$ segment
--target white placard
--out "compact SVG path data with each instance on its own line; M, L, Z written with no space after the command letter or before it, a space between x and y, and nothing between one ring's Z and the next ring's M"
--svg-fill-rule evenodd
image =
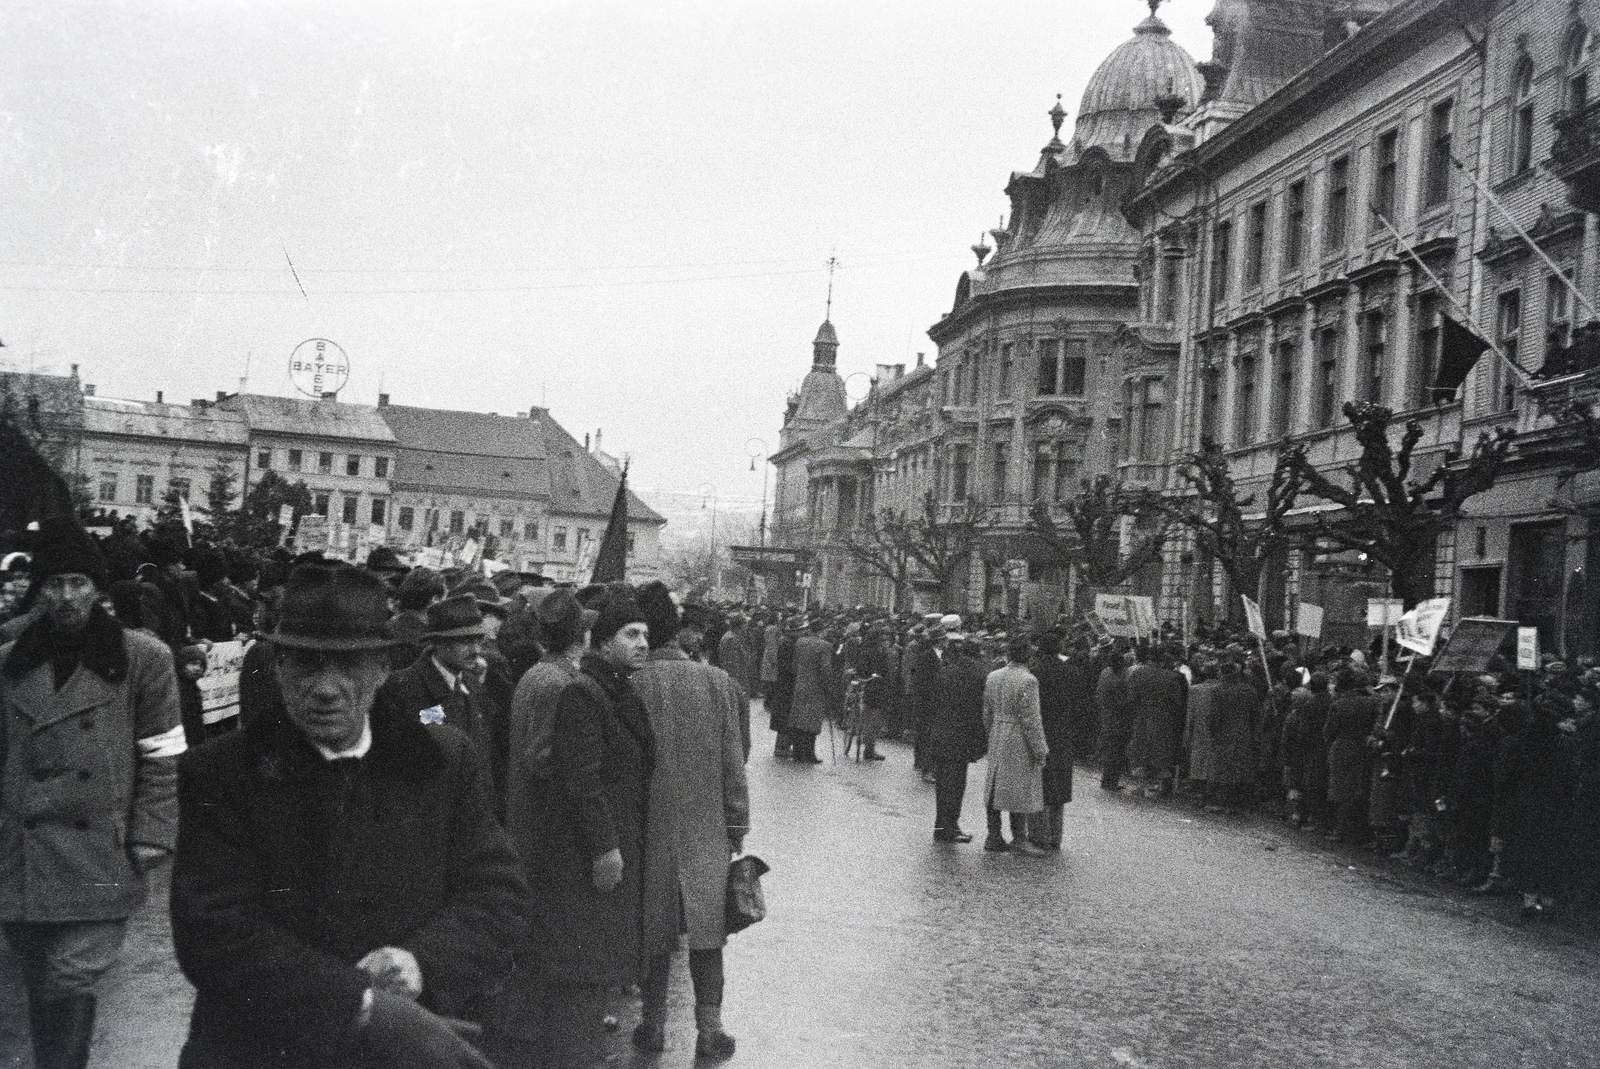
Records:
M1538 628L1534 627L1519 627L1517 629L1517 668L1524 670L1537 670L1540 666L1541 658Z
M1404 612L1404 608L1402 599L1369 598L1367 604L1367 627L1380 627L1391 626L1397 623Z
M1449 612L1452 599L1445 597L1423 601L1396 622L1396 642L1402 647L1425 656L1432 656L1440 628Z
M1322 634L1324 611L1322 606L1303 601L1298 604L1296 623L1296 630L1298 634L1315 639L1320 639Z
M1095 593L1095 612L1110 636L1122 638L1138 638L1140 633L1135 611L1127 595Z
M196 682L201 694L203 724L210 725L237 715L240 710L240 680L243 659L251 644L251 640L232 640L213 644L207 653L207 672Z

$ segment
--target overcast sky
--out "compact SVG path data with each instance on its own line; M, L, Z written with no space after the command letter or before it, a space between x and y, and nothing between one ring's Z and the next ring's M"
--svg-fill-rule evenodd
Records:
M64 373L73 362L102 395L184 401L238 388L248 365L250 391L289 394L288 355L307 337L337 340L354 366L341 400L373 403L380 389L402 403L513 413L543 402L577 436L603 426L607 452L631 454L637 487L690 490L709 482L723 499L759 498L762 474L748 471L747 438L776 447L785 397L809 367L810 342L823 317L829 255L839 258L833 305L843 375L934 353L924 331L947 310L971 244L1003 215L1008 172L1030 169L1051 132L1046 114L1060 92L1071 124L1087 77L1147 12L1141 0L813 2L488 3L16 0L0 6L0 175L0 366ZM1209 55L1208 0L1173 0L1161 15L1197 59Z

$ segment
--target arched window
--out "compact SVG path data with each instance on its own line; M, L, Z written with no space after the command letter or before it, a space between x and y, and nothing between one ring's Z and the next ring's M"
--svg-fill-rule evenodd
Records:
M1532 144L1534 131L1533 72L1531 60L1524 54L1517 65L1513 78L1511 124L1511 173L1520 175L1532 167Z
M1588 103L1588 65L1592 55L1593 41L1591 33L1583 25L1577 24L1569 34L1563 54L1563 77L1564 81L1563 108L1568 113L1575 114L1584 110Z

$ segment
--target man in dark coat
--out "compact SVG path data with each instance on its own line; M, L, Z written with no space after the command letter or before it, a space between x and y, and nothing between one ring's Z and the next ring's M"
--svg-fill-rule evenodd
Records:
M393 672L379 691L379 706L416 718L426 724L447 724L464 732L487 758L489 750L484 714L482 643L487 633L481 611L471 595L458 595L430 605L426 611L427 629L419 638L424 654L407 667Z
M394 597L398 611L391 621L390 626L393 637L397 640L389 652L390 665L396 669L407 667L422 655L421 636L428 629L426 608L445 597L446 588L443 578L436 570L418 566L405 575L396 589Z
M171 851L176 832L175 761L185 747L172 653L158 639L126 628L96 604L107 583L106 567L86 533L70 518L42 520L32 571L33 595L41 609L13 643L0 647L0 914L6 940L17 954L27 989L35 1062L42 1069L81 1069L87 1064L96 1013L95 982L118 958L129 916L145 899L144 873Z
M1119 791L1123 789L1120 778L1127 770L1128 751L1133 725L1133 708L1129 691L1124 655L1115 651L1107 653L1096 687L1095 695L1100 729L1101 788L1108 791Z
M795 738L789 730L789 717L792 706L795 681L795 648L801 624L786 621L785 629L780 635L769 639L769 648L773 650L772 658L774 679L767 685L764 702L769 714L769 728L775 732L774 758L795 757Z
M1072 800L1074 719L1086 715L1089 701L1087 679L1080 667L1064 661L1060 655L1060 637L1053 632L1039 636L1030 669L1039 683L1041 718L1049 751L1043 772L1044 804L1043 816L1030 830L1034 845L1048 849L1060 849L1063 838L1064 805Z
M1139 753L1134 763L1142 765L1156 781L1155 790L1162 795L1171 795L1179 759L1186 711L1188 684L1183 675L1172 668L1166 654L1153 650L1127 674L1127 687L1135 721Z
M983 699L988 670L959 634L947 636L944 657L933 692L937 700L925 724L926 735L925 756L932 768L936 785L936 813L934 839L939 842L966 843L973 839L959 824L966 787L969 764L983 758L988 749L988 736L983 717Z
M277 650L285 713L206 744L179 764L180 823L171 897L173 937L178 963L198 991L179 1069L350 1069L389 1066L487 1069L489 1062L458 1033L510 964L510 948L522 929L527 897L518 861L491 811L488 777L476 752L459 731L373 707L387 667L386 599L381 579L348 566L303 565L292 574L271 641Z
M558 698L549 762L548 819L524 839L534 899L530 944L547 978L548 1066L586 1065L602 1036L601 1027L607 986L638 983L643 971L642 951L644 838L656 745L647 712L630 684L630 675L648 661L648 626L630 591L620 584L589 601L598 614L591 632L593 649L582 656L580 671Z

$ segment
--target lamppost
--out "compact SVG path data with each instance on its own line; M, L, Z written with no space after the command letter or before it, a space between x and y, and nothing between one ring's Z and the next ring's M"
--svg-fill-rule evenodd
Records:
M745 447L750 460L750 470L754 472L758 457L762 462L763 484L761 503L761 515L759 525L759 537L758 560L756 574L765 579L764 555L767 520L767 490L769 466L766 462L769 455L767 442L757 437L753 437L746 440ZM760 604L761 585L757 585L757 604Z
M720 559L718 551L716 534L718 501L716 487L708 482L700 485L697 490L702 496L701 510L706 509L706 500L709 495L711 507L711 554L712 558L711 575L711 584L713 596L720 596Z

